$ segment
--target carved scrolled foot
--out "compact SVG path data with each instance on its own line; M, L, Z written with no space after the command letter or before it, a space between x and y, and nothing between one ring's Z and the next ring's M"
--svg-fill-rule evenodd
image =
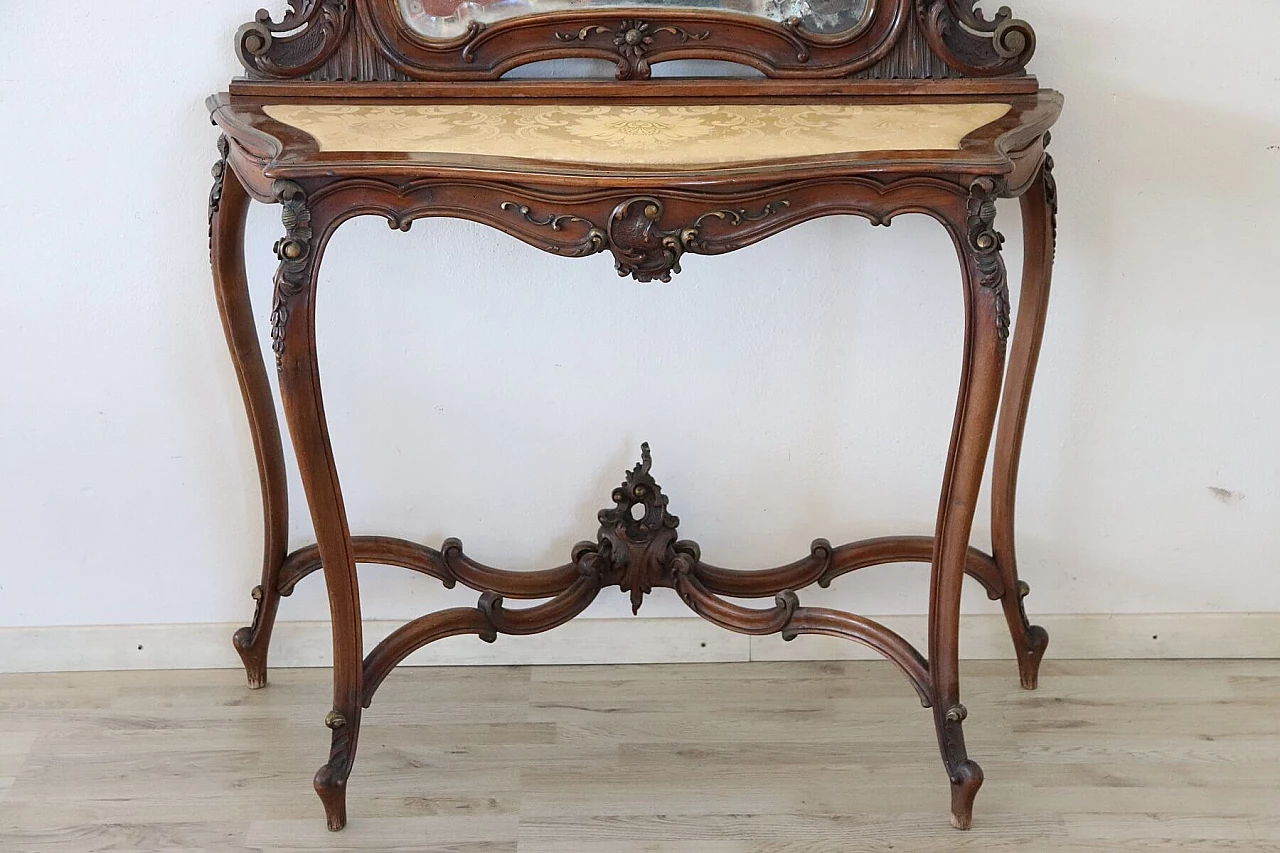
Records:
M1049 643L1049 637L1047 632L1043 627L1036 625L1026 625L1025 634L1018 650L1018 662L1021 687L1026 690L1036 690L1038 686L1038 679L1040 666Z
M331 751L329 761L318 770L314 778L314 787L321 800L325 810L328 829L334 832L342 830L347 822L346 799L346 786L353 762L356 736L359 723L358 716L353 715L350 721L346 715L333 710L325 719L325 725L333 731Z
M255 647L253 631L250 627L242 627L233 634L233 644L241 658L246 671L248 687L253 690L262 689L267 685L266 662L262 649Z
M1049 639L1048 633L1043 627L1034 625L1028 629L1028 648L1025 654L1019 654L1019 665L1021 686L1027 690L1036 690L1038 686L1038 677L1040 665L1048 645Z
M257 603L252 624L237 630L232 637L233 644L241 659L246 670L249 689L263 689L267 683L267 656L269 647L271 630L278 604L278 596L267 597L262 586L256 586L251 595Z
M1039 669L1049 642L1048 632L1042 627L1030 624L1025 608L1025 599L1031 588L1024 582L1018 581L1015 600L1003 602L1006 615L1016 646L1021 686L1027 690L1037 690Z
M322 802L325 810L328 829L333 832L341 831L347 824L346 799L346 790L347 774L330 763L321 767L314 777L314 787Z
M943 712L940 708L935 709L935 714L943 760L951 786L951 823L957 829L968 830L972 823L973 803L985 777L979 765L968 758L962 727L968 713L964 705L956 702Z
M984 775L979 765L971 760L964 760L951 775L951 813L950 820L953 827L960 830L970 830L972 823L973 803L984 780Z

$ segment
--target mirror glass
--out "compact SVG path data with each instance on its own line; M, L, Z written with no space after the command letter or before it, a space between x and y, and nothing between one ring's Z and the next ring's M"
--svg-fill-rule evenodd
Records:
M472 22L490 24L510 18L560 10L617 9L652 9L715 10L756 16L780 22L798 18L803 28L811 32L828 34L845 32L860 25L866 15L869 0L647 0L508 0L398 0L404 19L413 31L428 38L445 39L463 34Z

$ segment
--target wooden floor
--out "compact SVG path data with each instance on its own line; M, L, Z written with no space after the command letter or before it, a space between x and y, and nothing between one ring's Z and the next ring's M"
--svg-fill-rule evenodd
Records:
M125 851L332 850L557 853L847 853L851 851L1280 851L1280 661L1272 662L1047 662L1039 693L1020 691L1012 662L964 664L970 753L987 771L970 834L947 825L948 791L929 718L904 680L886 664L814 663L561 668L403 669L392 675L368 715L349 795L351 825L341 834L328 834L309 780L327 753L327 671L274 671L269 689L250 693L238 672L226 671L0 676L0 851Z

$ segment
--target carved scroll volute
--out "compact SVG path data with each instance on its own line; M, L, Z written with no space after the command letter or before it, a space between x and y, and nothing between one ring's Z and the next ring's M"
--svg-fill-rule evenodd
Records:
M981 12L976 10L977 0L916 0L916 10L930 47L950 65L966 75L982 77L1014 74L1025 68L1035 51L1036 41L1034 30L1026 21L1015 18L1008 7L1000 7L993 20L987 20Z
M601 510L598 515L601 526L598 535L602 554L609 562L613 576L608 580L630 593L633 613L638 613L644 597L656 586L670 586L671 563L676 551L676 535L679 519L667 511L668 500L650 473L652 463L649 446L646 442L642 447L642 462L628 473L622 485L614 490L611 496L616 506Z
M294 78L306 75L320 67L333 55L347 35L351 25L353 0L289 0L288 9L280 22L273 22L269 12L264 9L258 12L254 21L242 26L236 35L236 53L247 70L269 78ZM278 38L279 33L290 33Z
M604 251L608 241L607 233L583 217L570 214L550 214L539 216L527 205L511 201L505 201L500 204L501 210L516 213L525 221L535 226L548 228L558 235L573 234L569 229L576 229L581 236L577 241L562 239L543 245L544 250L560 255L574 257L583 257Z

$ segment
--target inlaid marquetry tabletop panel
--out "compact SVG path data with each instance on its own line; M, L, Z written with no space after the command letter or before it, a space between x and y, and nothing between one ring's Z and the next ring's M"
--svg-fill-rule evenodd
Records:
M330 693L328 670L274 671L271 688L249 694L238 671L0 676L0 850L13 853L123 851L132 853L267 850L489 853L846 853L850 851L1092 853L1147 851L1280 852L1280 662L1045 662L1039 693L1022 692L1002 661L965 664L966 701L976 709L966 733L988 768L991 790L968 835L951 831L944 816L947 792L935 783L933 732L920 725L915 694L888 663L801 663L612 667L404 669L396 672L376 698L352 787L361 804L342 835L329 834L317 817L309 780L329 734L312 719Z

